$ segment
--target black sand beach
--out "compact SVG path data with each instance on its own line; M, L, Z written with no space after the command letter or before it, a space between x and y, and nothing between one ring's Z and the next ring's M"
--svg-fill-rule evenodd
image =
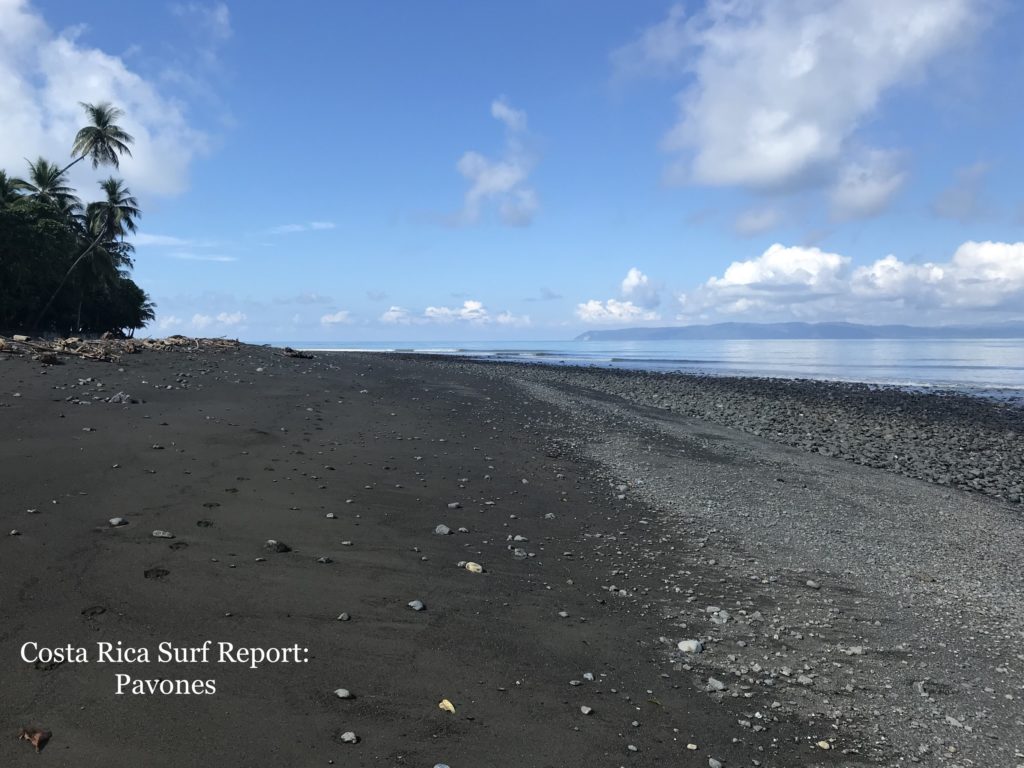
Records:
M1024 521L1020 409L826 385L719 382L371 354L325 354L299 360L267 347L150 348L112 364L69 358L58 366L0 354L0 686L0 765L113 766L573 766L1024 765ZM208 640L241 648L301 648L299 663L158 663L159 643L194 649ZM142 681L215 681L216 694L116 693L118 674ZM24 644L88 648L89 662L23 662ZM97 663L99 642L150 649L149 664ZM45 728L53 735L39 755L17 735L21 727ZM700 641L702 654L679 650L687 640Z

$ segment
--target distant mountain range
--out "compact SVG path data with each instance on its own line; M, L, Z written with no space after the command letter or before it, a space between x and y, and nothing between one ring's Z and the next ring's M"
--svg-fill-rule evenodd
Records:
M868 325L840 322L811 323L799 322L775 323L746 323L728 322L715 324L668 327L642 327L588 331L576 337L577 341L709 340L725 339L746 340L813 339L913 339L1024 338L1024 322L1011 322L983 325L955 325L931 327L921 327L905 325Z

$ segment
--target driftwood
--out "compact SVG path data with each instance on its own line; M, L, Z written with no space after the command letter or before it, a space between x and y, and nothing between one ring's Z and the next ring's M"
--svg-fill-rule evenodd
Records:
M124 355L141 353L144 349L163 349L185 347L197 350L205 348L221 349L238 347L242 343L236 340L199 338L191 338L183 336L173 336L162 339L150 339L140 340L117 338L83 339L76 337L52 340L36 339L21 335L16 335L11 338L0 337L0 353L30 356L35 361L47 364L59 364L61 356L74 357L105 362L119 362Z

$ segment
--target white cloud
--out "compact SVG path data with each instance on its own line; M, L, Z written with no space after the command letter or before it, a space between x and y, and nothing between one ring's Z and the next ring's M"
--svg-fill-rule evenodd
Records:
M650 280L648 276L635 267L631 267L621 284L621 292L624 297L645 308L654 308L660 304L660 298L658 288Z
M266 234L276 235L297 233L301 232L330 230L336 227L335 223L324 221L312 221L314 222L280 225L266 230Z
M338 312L325 314L320 318L320 323L325 326L330 326L334 325L351 323L350 312L347 310L339 310Z
M138 247L159 246L189 246L193 243L189 240L172 236L153 234L149 234L141 232L131 236L131 240L134 245Z
M504 96L493 101L491 105L491 113L493 117L503 122L510 131L518 132L525 131L527 126L527 117L525 111L513 109Z
M174 315L167 315L159 319L157 323L158 328L163 331L181 326L184 323L182 319Z
M603 302L594 299L578 304L575 312L578 318L587 323L625 323L658 320L660 316L655 312L649 311L637 306L630 301L620 301L613 298Z
M456 170L471 183L464 197L463 207L456 219L457 224L471 224L479 221L488 203L496 203L500 221L511 226L526 226L531 222L539 207L536 193L527 183L533 164L532 159L524 147L521 138L526 126L526 112L513 109L504 98L492 101L491 114L507 127L506 147L500 159L491 159L476 151L466 151L456 164Z
M871 149L862 158L851 161L839 170L838 177L831 191L832 214L838 219L864 218L876 215L884 211L890 201L903 185L907 175L897 165L894 153Z
M208 5L196 2L174 4L170 7L174 14L187 22L193 27L214 38L221 41L229 39L233 33L231 25L229 9L225 3L221 2Z
M771 207L763 207L746 210L738 216L734 224L736 232L744 236L751 236L763 233L777 226L781 218L778 210Z
M405 308L398 306L391 306L379 318L382 323L389 324L399 324L404 325L412 322L411 313Z
M858 129L888 91L919 79L929 63L966 40L981 18L980 0L935 0L931 2L872 3L861 0L767 0L760 2L709 0L705 10L687 19L681 5L674 6L667 17L613 56L620 72L651 71L685 73L693 83L679 95L679 120L664 138L664 148L678 157L668 176L670 181L782 191L803 185L820 186L840 181L835 193L841 214L874 213L898 188L903 178L892 167L885 173L854 158Z
M415 315L409 310L399 306L392 306L378 318L382 323L396 325L411 325L466 323L479 326L495 323L504 326L525 326L531 323L529 316L518 315L505 311L493 316L481 301L475 300L467 300L459 307L427 306L421 314Z
M209 326L214 321L213 317L199 313L193 315L191 322L192 326L200 330Z
M120 123L135 139L131 156L122 158L120 174L136 194L175 195L186 189L189 165L196 155L206 149L207 137L190 125L180 104L160 91L159 87L131 70L122 59L80 42L78 29L55 34L25 0L1 0L0 5L0 139L0 166L15 174L23 173L24 159L44 156L56 162L70 162L70 149L77 130L84 124L85 116L78 102L111 102L126 112ZM85 197L95 197L97 175L85 160L71 169L71 181Z
M910 263L890 254L864 266L854 267L849 257L812 248L774 244L757 258L732 263L721 276L713 277L690 293L680 297L681 311L678 319L689 322L741 318L758 321L788 319L817 320L847 320L859 322L957 322L977 319L978 313L986 313L987 318L1019 319L1024 301L1024 243L970 242L964 242L947 262Z
M217 322L228 326L232 326L244 323L247 319L246 314L237 311L232 313L223 312L219 313L216 317Z

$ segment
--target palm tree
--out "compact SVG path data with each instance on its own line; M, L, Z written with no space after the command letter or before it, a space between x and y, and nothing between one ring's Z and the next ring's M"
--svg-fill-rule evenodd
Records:
M112 246L110 250L116 259L123 260L127 258L123 243L118 243L118 238L123 238L126 233L136 231L136 220L141 214L138 203L121 180L110 177L99 184L106 194L106 199L90 203L86 213L86 225L90 235L94 235L93 241L71 265L34 323L36 327L66 282L68 278L80 262L104 242L108 243Z
M23 187L23 182L16 178L8 176L4 170L0 170L0 208L14 202L21 196L21 191Z
M66 171L86 157L90 157L94 169L103 164L109 164L119 168L119 154L132 155L128 145L134 142L134 138L113 121L125 115L123 111L107 102L96 104L79 102L89 117L91 124L80 129L75 138L72 150L73 161L61 171Z
M23 192L25 198L37 200L51 206L64 213L72 216L81 210L81 202L74 194L74 189L67 185L65 172L40 156L34 163L29 161L30 174L27 180L13 179L12 183Z

